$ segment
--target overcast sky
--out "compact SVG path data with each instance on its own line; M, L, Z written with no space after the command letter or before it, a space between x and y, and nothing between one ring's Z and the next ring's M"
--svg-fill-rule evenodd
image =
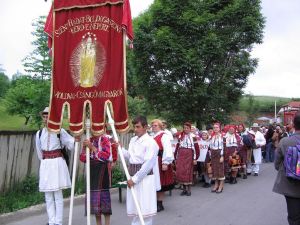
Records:
M300 35L300 0L262 0L263 14L266 18L266 25L264 39L264 43L255 47L252 55L259 59L259 65L255 73L249 77L248 85L245 89L245 93L250 93L254 95L264 95L290 97L300 97ZM0 63L10 77L18 71L23 71L21 60L32 51L31 43L32 39L32 21L42 15L47 15L50 7L51 1L46 2L42 0L1 0L0 9ZM130 0L131 6L132 16L135 17L143 11L147 9L154 0Z

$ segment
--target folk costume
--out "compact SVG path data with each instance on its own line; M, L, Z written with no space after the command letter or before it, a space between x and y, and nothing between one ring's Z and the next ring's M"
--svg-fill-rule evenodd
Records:
M210 149L211 158L212 174L212 179L215 180L225 180L224 166L224 162L220 163L220 158L224 155L223 142L223 138L221 133L217 134L215 134L211 137L209 149Z
M227 132L225 136L224 137L224 147L225 145L224 152L224 165L225 175L227 179L228 177L229 182L233 184L237 183L236 177L237 175L238 170L240 167L240 156L237 154L239 150L241 140L239 136L235 133L235 127L231 126L229 128L234 129L234 133Z
M129 159L129 165L128 169L131 176L131 178L134 183L134 187L136 194L137 199L146 225L152 225L152 216L156 215L157 211L157 202L156 191L161 190L158 163L158 154L159 148L156 142L146 133L140 137L134 136L130 141L128 151L122 149L125 158ZM138 215L130 189L127 186L127 198L126 202L127 206L127 215L133 217L132 225L140 225Z
M39 192L45 192L46 208L47 208L48 220L49 225L62 224L63 216L63 197L62 190L72 187L71 186L70 176L66 162L61 151L64 146L69 150L74 150L74 138L67 133L64 129L61 129L59 137L56 133L48 131L48 128L44 128L36 133L36 149L38 158L41 160L39 171Z
M178 140L179 142L175 153L176 155L176 179L179 184L185 185L189 185L193 184L193 160L196 160L196 154L193 137L192 133L187 134L183 132L179 135Z
M173 173L172 163L174 159L174 157L173 150L171 145L171 141L168 134L165 133L165 131L160 131L156 133L155 133L153 138L155 140L159 147L158 158L158 163L160 176L161 190L157 191L159 192L163 192L171 190L174 188L174 182L175 184ZM159 211L164 210L163 204L162 203L162 199L160 202L159 198L157 204L158 210ZM164 170L162 168L163 164L167 166L167 170L162 171Z
M248 151L251 152L251 149L244 144L243 141L243 136L248 134L243 124L240 124L239 127L240 131L239 129L238 135L240 136L241 140L239 152L239 154L241 162L241 167L240 172L243 178L243 179L247 179L247 168L246 170L247 164L247 159Z
M173 135L171 131L167 129L162 130L164 131L166 135L168 135L170 140L172 141L173 139Z
M254 148L253 151L254 162L253 165L249 162L248 161L247 168L247 172L249 175L253 171L255 176L257 176L259 172L259 166L262 162L262 154L261 147L266 144L266 141L264 136L260 131L256 131L252 130L248 132L252 134L255 136L255 144L259 147ZM257 123L252 126L254 127L258 127Z
M90 150L90 188L91 192L90 196L91 208L91 213L97 216L101 216L101 214L106 215L111 215L112 213L111 207L110 186L110 178L108 165L110 161L110 157L112 156L111 151L111 144L108 136L103 135L101 136L90 137L90 141L96 149L94 152ZM86 163L86 147L83 147L82 151L80 155L80 161Z

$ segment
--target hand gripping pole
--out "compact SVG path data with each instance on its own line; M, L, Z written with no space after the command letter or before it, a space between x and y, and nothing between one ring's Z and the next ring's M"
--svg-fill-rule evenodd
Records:
M139 204L136 196L134 187L130 188L133 199L136 207L137 211L141 224L141 225L145 225L144 221ZM113 134L114 140L115 140L117 144L119 141L114 124L114 120L112 118L108 104L106 110L107 108L108 123L110 124ZM130 177L123 154L120 145L118 145L118 151L122 164L126 177L127 181L131 179L131 175Z

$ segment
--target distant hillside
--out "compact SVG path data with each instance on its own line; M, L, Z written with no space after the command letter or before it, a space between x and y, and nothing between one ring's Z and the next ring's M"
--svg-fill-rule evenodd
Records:
M291 101L295 100L296 99L280 97L272 96L253 96L253 104L257 106L255 107L258 107L258 112L268 113L273 112L274 112L274 108L275 102L276 101L277 110L279 110L281 106ZM238 109L240 111L247 111L250 99L249 100L249 96L246 95L241 98Z

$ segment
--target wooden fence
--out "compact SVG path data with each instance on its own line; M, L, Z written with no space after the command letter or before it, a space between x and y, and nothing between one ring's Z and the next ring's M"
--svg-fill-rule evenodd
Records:
M35 150L35 132L31 131L26 132L22 132L0 131L0 193L4 192L11 189L15 185L21 182L25 177L29 175L33 175L38 176L38 171L40 162L37 157ZM128 134L120 135L120 141L124 147L128 147L129 141L133 134L129 132ZM78 163L77 173L77 177L82 176L84 172L84 163ZM73 160L70 161L70 165L69 169L71 174L71 169L73 164ZM70 152L70 159L74 157L74 152Z

